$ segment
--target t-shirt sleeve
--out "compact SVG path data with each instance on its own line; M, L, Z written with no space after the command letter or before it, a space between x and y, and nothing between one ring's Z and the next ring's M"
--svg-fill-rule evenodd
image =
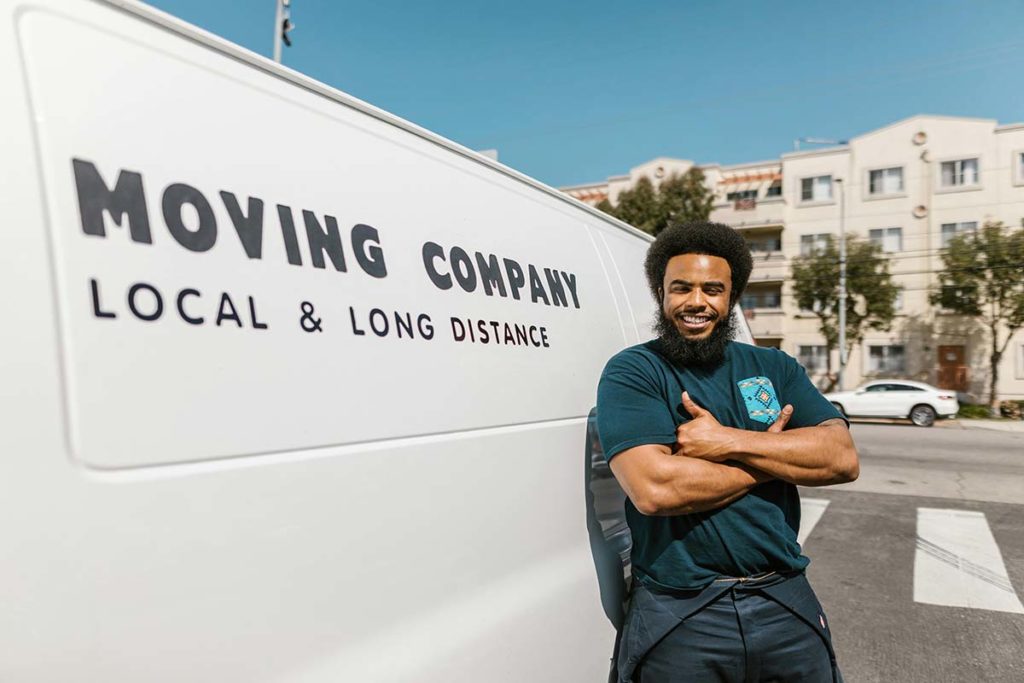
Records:
M848 422L841 414L821 393L813 384L802 366L789 355L779 352L783 358L785 379L780 396L781 405L792 404L794 412L787 427L792 428L815 426L827 420L838 418Z
M598 389L597 412L598 435L606 458L609 462L614 456L633 447L649 444L674 444L676 440L676 421L660 389L651 369L643 360L620 354L610 360L601 376Z

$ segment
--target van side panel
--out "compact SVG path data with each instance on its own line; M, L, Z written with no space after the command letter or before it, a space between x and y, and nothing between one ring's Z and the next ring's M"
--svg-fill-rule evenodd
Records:
M9 96L0 112L0 210L6 221L0 237L0 318L3 322L0 451L0 599L0 680L299 681L591 681L605 679L614 634L602 610L587 535L583 469L587 421L601 367L629 339L616 306L619 277L600 259L643 239L631 235L618 247L589 237L593 214L448 147L289 81L255 57L230 57L200 33L162 27L144 17L152 11L93 1L0 0L0 86Z

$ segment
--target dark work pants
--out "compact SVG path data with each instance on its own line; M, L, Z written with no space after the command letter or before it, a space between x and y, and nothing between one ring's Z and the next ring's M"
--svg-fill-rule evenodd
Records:
M702 591L694 591L677 595L651 591L641 586L636 588L622 637L619 664L620 680L638 683L833 683L843 680L836 665L824 614L803 574L787 578L777 576L758 582L719 582Z

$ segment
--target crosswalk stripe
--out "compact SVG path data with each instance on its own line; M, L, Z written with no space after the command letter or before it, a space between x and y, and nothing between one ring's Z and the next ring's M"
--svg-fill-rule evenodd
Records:
M1013 588L1000 552L984 514L980 512L948 509L917 508L917 532L914 567L914 602L945 606L963 607L1013 613L1024 614L1024 607Z
M820 520L825 511L828 506L830 501L826 499L801 498L801 522L797 541L802 546Z

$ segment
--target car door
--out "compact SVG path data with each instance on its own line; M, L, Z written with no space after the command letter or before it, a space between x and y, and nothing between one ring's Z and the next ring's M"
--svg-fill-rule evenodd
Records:
M917 404L926 400L926 393L923 389L910 385L897 383L887 384L888 389L885 393L888 404L891 410L890 415L894 417L907 417L912 407Z
M871 417L889 416L893 409L889 404L890 399L887 395L888 384L882 383L875 383L862 388L857 391L856 398L852 414Z

